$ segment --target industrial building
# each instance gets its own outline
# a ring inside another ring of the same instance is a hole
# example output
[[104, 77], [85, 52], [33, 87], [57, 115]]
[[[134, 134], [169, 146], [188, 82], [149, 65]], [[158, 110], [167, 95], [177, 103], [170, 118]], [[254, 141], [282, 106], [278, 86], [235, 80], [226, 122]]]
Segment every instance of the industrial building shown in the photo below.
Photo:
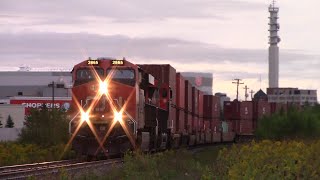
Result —
[[187, 80], [194, 86], [198, 88], [200, 90], [204, 92], [205, 94], [212, 95], [213, 85], [213, 75], [212, 73], [208, 73], [192, 72], [181, 72], [182, 76]]
[[[0, 130], [0, 141], [7, 141], [16, 140], [24, 124], [25, 116], [29, 114], [30, 108], [36, 108], [45, 103], [49, 108], [51, 107], [69, 109], [72, 95], [71, 93], [72, 81], [71, 72], [47, 72], [41, 71], [37, 72], [31, 71], [10, 71], [8, 72], [0, 72], [0, 115], [3, 126]], [[5, 128], [6, 121], [9, 115], [10, 115], [14, 123], [14, 128]]]
[[317, 90], [302, 89], [294, 88], [268, 88], [267, 91], [268, 101], [270, 102], [283, 103], [292, 103], [300, 105], [304, 105], [306, 104], [313, 105], [317, 104], [318, 100], [317, 99]]
[[70, 89], [72, 86], [72, 78], [70, 72], [43, 72], [21, 71], [11, 71], [9, 72], [0, 72], [0, 97], [1, 101], [0, 102], [4, 103], [11, 97], [17, 96], [38, 97], [48, 97], [52, 96], [63, 97], [71, 97]]

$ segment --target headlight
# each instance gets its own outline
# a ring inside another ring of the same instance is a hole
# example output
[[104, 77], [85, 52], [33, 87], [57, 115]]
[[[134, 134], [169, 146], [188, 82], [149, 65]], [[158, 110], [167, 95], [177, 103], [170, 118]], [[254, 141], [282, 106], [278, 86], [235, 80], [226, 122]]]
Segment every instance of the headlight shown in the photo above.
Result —
[[84, 121], [89, 121], [89, 112], [82, 112], [81, 115], [81, 119], [82, 123]]
[[107, 94], [108, 90], [108, 85], [106, 81], [102, 82], [100, 82], [99, 89], [100, 94]]
[[122, 113], [120, 112], [115, 112], [114, 115], [114, 119], [119, 122], [120, 121], [122, 121]]

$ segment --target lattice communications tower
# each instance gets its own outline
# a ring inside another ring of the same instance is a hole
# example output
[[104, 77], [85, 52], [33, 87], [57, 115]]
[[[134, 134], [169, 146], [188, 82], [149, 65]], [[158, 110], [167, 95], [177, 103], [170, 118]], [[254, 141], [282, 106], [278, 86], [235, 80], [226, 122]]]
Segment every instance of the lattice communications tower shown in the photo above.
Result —
[[270, 31], [269, 40], [269, 88], [278, 87], [279, 87], [279, 49], [278, 44], [280, 41], [280, 39], [278, 35], [278, 31], [280, 27], [278, 21], [278, 16], [279, 8], [275, 6], [275, 1], [273, 0], [273, 2], [269, 7], [268, 9], [270, 14], [269, 20], [269, 33]]

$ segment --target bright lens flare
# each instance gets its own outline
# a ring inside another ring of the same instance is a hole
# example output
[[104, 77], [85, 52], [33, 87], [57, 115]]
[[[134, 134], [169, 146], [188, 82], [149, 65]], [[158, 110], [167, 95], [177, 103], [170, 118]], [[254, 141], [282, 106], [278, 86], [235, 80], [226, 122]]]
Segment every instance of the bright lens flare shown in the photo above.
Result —
[[120, 112], [115, 112], [114, 115], [114, 119], [118, 122], [122, 121], [122, 113]]
[[87, 121], [85, 122], [89, 121], [89, 112], [82, 112], [81, 114], [81, 118], [82, 122], [85, 121]]
[[99, 91], [101, 95], [103, 94], [107, 94], [108, 90], [108, 85], [106, 81], [102, 81], [104, 82], [100, 82], [100, 84]]

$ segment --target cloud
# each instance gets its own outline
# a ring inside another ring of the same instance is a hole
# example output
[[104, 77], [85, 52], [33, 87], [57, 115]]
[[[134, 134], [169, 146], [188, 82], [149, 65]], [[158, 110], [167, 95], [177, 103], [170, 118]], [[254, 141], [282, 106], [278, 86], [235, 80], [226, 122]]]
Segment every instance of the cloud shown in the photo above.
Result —
[[161, 20], [169, 18], [212, 18], [219, 19], [224, 18], [224, 13], [238, 11], [252, 11], [266, 8], [266, 4], [261, 2], [250, 2], [235, 0], [230, 0], [226, 1], [222, 0], [203, 0], [199, 1], [195, 0], [187, 0], [175, 1], [165, 0], [161, 1], [139, 0], [133, 1], [129, 0], [115, 1], [116, 0], [111, 1], [95, 0], [91, 1], [83, 0], [59, 0], [53, 1], [31, 0], [26, 1], [14, 0], [1, 0], [0, 7], [1, 16], [21, 15], [25, 17], [33, 18], [36, 17], [41, 18], [49, 24], [56, 23], [67, 21], [70, 23], [79, 23], [86, 17], [103, 17], [112, 19], [119, 22], [155, 20]]
[[[227, 48], [213, 44], [209, 44], [196, 41], [189, 41], [171, 38], [132, 38], [121, 35], [106, 36], [93, 34], [81, 33], [30, 33], [0, 33], [0, 67], [18, 67], [23, 64], [36, 68], [43, 67], [71, 69], [73, 65], [82, 61], [90, 57], [95, 58], [103, 56], [119, 58], [125, 57], [129, 60], [135, 63], [166, 64], [170, 64], [179, 71], [188, 71], [209, 72], [213, 73], [214, 81], [214, 88], [215, 92], [234, 87], [228, 84], [235, 78], [241, 78], [253, 89], [259, 89], [259, 87], [266, 87], [268, 75], [267, 49], [243, 49]], [[319, 89], [320, 85], [313, 82], [314, 79], [319, 79], [318, 67], [320, 67], [320, 55], [305, 53], [303, 51], [289, 50], [280, 50], [280, 85], [306, 88]], [[258, 82], [261, 75], [262, 83]]]
[[[66, 33], [0, 33], [0, 58], [9, 61], [0, 61], [0, 65], [4, 66], [10, 64], [12, 65], [23, 62], [33, 65], [48, 64], [55, 64], [58, 66], [72, 66], [72, 63], [78, 62], [90, 57], [94, 58], [102, 56], [107, 56], [119, 58], [126, 57], [129, 59], [134, 57], [134, 60], [166, 62], [173, 64], [196, 64], [204, 70], [213, 72], [238, 74], [244, 72], [243, 74], [250, 73], [255, 75], [261, 73], [267, 73], [267, 59], [268, 53], [266, 49], [245, 49], [225, 48], [217, 45], [204, 43], [195, 41], [189, 41], [171, 38], [132, 38], [120, 35], [105, 36], [93, 34], [81, 33], [70, 34]], [[320, 65], [320, 56], [311, 54], [303, 54], [303, 52], [296, 53], [290, 50], [280, 50], [280, 75], [291, 76], [297, 72], [301, 72], [300, 77], [310, 78], [311, 76], [320, 78], [317, 72]]]

